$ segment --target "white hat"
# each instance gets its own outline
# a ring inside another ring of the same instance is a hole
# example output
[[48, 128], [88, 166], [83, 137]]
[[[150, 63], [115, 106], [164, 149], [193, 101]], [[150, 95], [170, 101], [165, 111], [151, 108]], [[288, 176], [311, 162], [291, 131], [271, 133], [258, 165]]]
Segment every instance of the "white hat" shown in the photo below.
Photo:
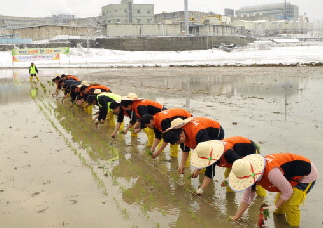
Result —
[[170, 130], [175, 129], [179, 129], [181, 128], [188, 123], [193, 120], [193, 117], [190, 117], [185, 119], [179, 118], [177, 118], [171, 121], [171, 126], [162, 133], [164, 133]]
[[141, 100], [144, 98], [138, 98], [138, 96], [134, 93], [130, 93], [126, 96], [122, 96], [121, 100]]
[[101, 89], [95, 89], [93, 93], [94, 94], [100, 94], [101, 93]]
[[262, 155], [258, 154], [252, 154], [240, 159], [237, 160], [233, 163], [231, 172], [229, 175], [229, 185], [232, 190], [238, 192], [238, 191], [242, 191], [253, 185], [262, 175], [263, 171], [265, 167], [265, 159]]
[[220, 158], [224, 152], [224, 144], [222, 141], [218, 140], [209, 140], [211, 141], [202, 142], [198, 144], [191, 154], [191, 164], [194, 168], [201, 169], [209, 166], [216, 162], [216, 161], [220, 159]]
[[88, 86], [90, 84], [86, 81], [82, 81], [81, 84], [82, 85]]

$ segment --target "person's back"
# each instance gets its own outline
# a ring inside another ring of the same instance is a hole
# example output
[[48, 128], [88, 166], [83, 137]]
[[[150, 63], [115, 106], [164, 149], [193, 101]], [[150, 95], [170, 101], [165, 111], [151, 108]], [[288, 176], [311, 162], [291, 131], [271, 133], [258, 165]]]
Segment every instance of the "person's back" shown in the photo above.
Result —
[[184, 126], [182, 126], [186, 136], [185, 145], [186, 146], [192, 149], [194, 149], [198, 143], [209, 140], [220, 140], [224, 138], [224, 132], [219, 122], [216, 121], [208, 118], [200, 117], [194, 117], [189, 123]]
[[139, 100], [133, 101], [133, 103], [131, 107], [132, 111], [137, 115], [137, 118], [141, 118], [143, 115], [148, 114], [154, 115], [155, 114], [163, 110], [164, 109], [162, 104], [158, 103], [158, 102], [146, 99], [141, 99], [143, 100]]
[[172, 108], [174, 109], [170, 109], [164, 110], [153, 115], [154, 122], [154, 126], [158, 131], [162, 132], [164, 131], [171, 126], [171, 122], [173, 119], [180, 118], [185, 118], [192, 117], [192, 114], [189, 112], [183, 109], [177, 108]]

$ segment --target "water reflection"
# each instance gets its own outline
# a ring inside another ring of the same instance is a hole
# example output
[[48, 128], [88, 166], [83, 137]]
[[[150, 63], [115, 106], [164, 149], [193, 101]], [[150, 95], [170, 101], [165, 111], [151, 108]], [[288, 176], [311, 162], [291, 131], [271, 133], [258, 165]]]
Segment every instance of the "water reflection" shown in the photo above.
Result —
[[[178, 178], [177, 167], [177, 160], [173, 160], [165, 159], [165, 155], [158, 161], [152, 161], [138, 143], [136, 137], [130, 137], [131, 144], [126, 144], [125, 136], [119, 135], [116, 141], [108, 138], [113, 128], [107, 125], [97, 129], [91, 122], [91, 117], [81, 109], [76, 107], [72, 108], [68, 105], [57, 102], [55, 109], [55, 116], [65, 130], [71, 134], [73, 141], [79, 143], [80, 147], [86, 150], [91, 160], [88, 163], [103, 170], [105, 176], [111, 178], [114, 184], [119, 186], [122, 196], [123, 201], [139, 209], [142, 215], [156, 222], [156, 226], [167, 227], [171, 224], [175, 227], [187, 227], [193, 225], [198, 228], [200, 223], [208, 226], [212, 223], [208, 221], [201, 222], [200, 216], [201, 210], [210, 210], [210, 205], [192, 196], [189, 190], [190, 180], [185, 180], [184, 186], [177, 183]], [[222, 221], [217, 221], [217, 224], [226, 223], [226, 220]], [[170, 163], [170, 167], [166, 166]]]
[[[129, 92], [134, 92], [143, 97], [157, 101], [169, 107], [183, 107], [191, 111], [194, 116], [210, 116], [224, 124], [228, 136], [239, 135], [247, 136], [262, 142], [261, 146], [265, 154], [287, 149], [292, 152], [307, 153], [307, 157], [321, 161], [322, 157], [316, 154], [322, 147], [321, 135], [316, 128], [322, 125], [322, 108], [320, 100], [322, 84], [322, 78], [317, 72], [322, 69], [310, 69], [306, 75], [302, 69], [298, 74], [299, 69], [231, 69], [200, 69], [160, 69], [100, 70], [96, 71], [76, 70], [63, 72], [74, 74], [85, 80], [98, 82], [110, 87], [118, 94], [125, 95]], [[43, 102], [50, 115], [51, 120], [55, 120], [68, 132], [80, 151], [84, 150], [89, 157], [83, 158], [90, 169], [107, 187], [112, 183], [119, 187], [121, 201], [127, 205], [121, 208], [128, 213], [135, 211], [159, 227], [209, 227], [213, 226], [232, 227], [252, 227], [257, 218], [258, 209], [263, 199], [258, 199], [240, 224], [233, 224], [226, 220], [229, 215], [233, 215], [242, 195], [227, 193], [220, 186], [223, 171], [217, 170], [216, 179], [201, 198], [193, 197], [190, 192], [199, 184], [185, 177], [181, 179], [177, 172], [178, 160], [171, 160], [165, 152], [159, 159], [152, 161], [145, 151], [145, 138], [140, 135], [136, 137], [119, 135], [115, 141], [109, 138], [113, 128], [106, 123], [98, 128], [92, 124], [91, 117], [78, 107], [70, 107], [67, 101], [63, 105], [50, 96], [49, 89], [51, 85], [45, 82], [51, 79], [54, 71], [48, 70], [48, 77], [41, 78], [43, 85], [25, 83], [23, 78], [13, 76], [0, 80], [0, 104], [35, 98], [36, 102]], [[268, 224], [284, 227], [284, 221], [276, 218], [270, 220]], [[302, 218], [304, 224], [312, 221], [306, 218], [312, 213], [304, 211]], [[306, 203], [317, 210], [316, 202], [313, 200]], [[318, 197], [314, 190], [311, 197]], [[312, 212], [312, 207], [307, 209]], [[230, 124], [236, 121], [236, 125]]]
[[15, 80], [11, 78], [0, 78], [0, 105], [3, 104], [8, 104], [11, 102], [27, 101], [28, 99], [29, 88], [29, 84], [22, 83], [20, 80]]
[[38, 84], [31, 82], [30, 85], [31, 89], [30, 87], [30, 94], [31, 98], [35, 99], [37, 95], [38, 91]]

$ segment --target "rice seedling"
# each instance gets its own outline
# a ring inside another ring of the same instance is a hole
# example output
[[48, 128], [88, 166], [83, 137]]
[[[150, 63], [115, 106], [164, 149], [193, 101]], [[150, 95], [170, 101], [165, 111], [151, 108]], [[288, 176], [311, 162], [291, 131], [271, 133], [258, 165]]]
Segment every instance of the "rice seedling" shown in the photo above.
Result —
[[146, 153], [148, 156], [152, 156], [153, 154], [151, 150], [150, 149], [146, 149]]
[[[163, 201], [175, 205], [179, 210], [184, 211], [191, 207], [187, 203], [178, 198], [178, 194], [169, 188], [168, 183], [177, 187], [178, 183], [178, 173], [167, 173], [167, 171], [159, 168], [156, 164], [151, 164], [151, 160], [147, 158], [146, 154], [151, 155], [151, 151], [139, 148], [140, 152], [134, 153], [128, 149], [118, 151], [118, 148], [126, 148], [123, 142], [117, 140], [112, 143], [108, 141], [105, 132], [106, 128], [101, 127], [99, 130], [92, 131], [90, 127], [82, 127], [75, 129], [78, 124], [86, 118], [84, 113], [77, 109], [72, 110], [64, 104], [42, 101], [42, 112], [47, 114], [47, 119], [53, 119], [51, 123], [63, 138], [74, 154], [78, 156], [82, 164], [88, 168], [96, 181], [103, 194], [108, 194], [106, 184], [110, 182], [115, 186], [119, 187], [121, 194], [129, 196], [132, 196], [131, 186], [138, 184], [141, 188], [136, 187], [136, 191], [139, 195], [134, 201], [134, 205], [136, 205], [138, 210], [142, 211], [144, 217], [157, 227], [162, 227], [158, 221], [152, 221], [151, 217], [150, 208], [156, 208], [164, 216], [168, 215], [167, 211], [158, 203], [159, 197], [163, 196]], [[130, 210], [129, 212], [122, 199], [116, 198], [112, 193], [113, 199], [123, 217], [126, 218], [131, 218]], [[196, 213], [191, 209], [189, 216], [201, 224], [201, 221], [196, 219]], [[151, 174], [157, 172], [163, 180], [161, 181]], [[192, 190], [182, 186], [179, 188], [184, 188], [185, 192], [190, 194]], [[131, 153], [131, 158], [123, 158], [124, 153]], [[122, 172], [122, 180], [116, 174]], [[124, 173], [131, 173], [131, 177], [124, 175]], [[124, 171], [124, 166], [127, 166], [127, 172]], [[138, 182], [137, 177], [140, 177], [140, 183], [135, 183]], [[124, 180], [129, 183], [124, 185]], [[191, 179], [190, 175], [187, 179]], [[140, 153], [145, 151], [147, 153]]]
[[122, 209], [122, 214], [123, 218], [129, 219], [129, 215], [127, 209]]

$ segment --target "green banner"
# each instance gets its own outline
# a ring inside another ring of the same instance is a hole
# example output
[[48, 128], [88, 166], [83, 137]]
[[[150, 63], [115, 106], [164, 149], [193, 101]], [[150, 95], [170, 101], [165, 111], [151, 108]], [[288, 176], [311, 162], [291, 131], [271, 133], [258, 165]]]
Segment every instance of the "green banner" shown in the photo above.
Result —
[[13, 56], [18, 55], [42, 55], [65, 54], [69, 54], [70, 52], [70, 48], [68, 47], [62, 47], [58, 48], [43, 48], [19, 49], [14, 49], [12, 50], [12, 54]]

